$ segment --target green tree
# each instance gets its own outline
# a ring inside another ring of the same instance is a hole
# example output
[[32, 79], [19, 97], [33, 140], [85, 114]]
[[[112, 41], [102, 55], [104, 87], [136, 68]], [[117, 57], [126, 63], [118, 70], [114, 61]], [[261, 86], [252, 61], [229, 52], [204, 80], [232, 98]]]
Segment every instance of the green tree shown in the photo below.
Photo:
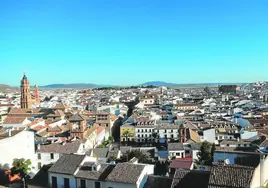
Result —
[[156, 139], [159, 139], [159, 134], [155, 132], [151, 134], [153, 135], [152, 136], [156, 142]]
[[114, 138], [111, 136], [109, 136], [108, 139], [109, 143], [114, 143]]
[[210, 95], [210, 88], [208, 86], [204, 88], [204, 92], [208, 95]]
[[121, 157], [122, 161], [128, 162], [130, 160], [135, 157], [136, 158], [139, 160], [139, 163], [148, 163], [148, 156], [139, 150], [130, 150], [132, 151], [128, 151]]
[[89, 105], [87, 103], [85, 110], [89, 111]]
[[211, 164], [214, 160], [214, 153], [216, 149], [216, 146], [214, 142], [211, 147], [211, 151], [210, 156], [211, 154], [210, 158], [211, 156]]
[[14, 159], [12, 165], [13, 166], [12, 169], [13, 172], [21, 172], [21, 171], [25, 173], [26, 174], [31, 170], [30, 167], [31, 163], [32, 164], [30, 160], [28, 160], [30, 159], [26, 160], [23, 158], [19, 159]]
[[203, 142], [200, 148], [200, 152], [198, 154], [198, 159], [194, 162], [198, 165], [212, 165], [214, 152], [215, 150], [215, 144], [212, 144], [206, 141], [204, 142]]

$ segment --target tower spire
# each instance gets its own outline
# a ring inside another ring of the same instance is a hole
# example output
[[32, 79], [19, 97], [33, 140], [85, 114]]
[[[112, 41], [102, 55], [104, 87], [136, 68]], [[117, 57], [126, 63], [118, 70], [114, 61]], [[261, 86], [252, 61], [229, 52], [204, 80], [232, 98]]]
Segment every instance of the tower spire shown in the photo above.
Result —
[[29, 81], [26, 76], [25, 74], [25, 72], [21, 81], [21, 108], [26, 109], [31, 108], [31, 98], [30, 89], [30, 85]]

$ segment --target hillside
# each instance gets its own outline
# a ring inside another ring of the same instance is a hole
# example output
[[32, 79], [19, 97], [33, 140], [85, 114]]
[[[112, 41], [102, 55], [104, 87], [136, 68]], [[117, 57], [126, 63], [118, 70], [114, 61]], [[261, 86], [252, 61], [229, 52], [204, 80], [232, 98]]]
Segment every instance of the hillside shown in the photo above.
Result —
[[19, 90], [19, 88], [10, 86], [8, 86], [10, 85], [0, 84], [0, 92], [4, 92], [13, 91]]
[[97, 85], [93, 84], [77, 83], [73, 83], [75, 84], [52, 84], [44, 86], [39, 87], [42, 88], [47, 88], [51, 89], [58, 88], [67, 88], [82, 89], [93, 88], [98, 87]]
[[[207, 87], [218, 87], [220, 85], [231, 85], [234, 83], [199, 83], [187, 84], [183, 84], [171, 83], [160, 81], [153, 81], [151, 82], [147, 82], [139, 85], [147, 86], [151, 85], [160, 87], [161, 86], [175, 88], [192, 88], [205, 87], [209, 86]], [[238, 84], [236, 85], [240, 85], [242, 84]]]

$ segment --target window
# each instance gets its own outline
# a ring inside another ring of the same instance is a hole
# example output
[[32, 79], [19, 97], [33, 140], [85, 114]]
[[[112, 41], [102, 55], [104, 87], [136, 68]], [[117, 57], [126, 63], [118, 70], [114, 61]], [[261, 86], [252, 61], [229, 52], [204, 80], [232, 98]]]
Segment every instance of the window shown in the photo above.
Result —
[[173, 133], [173, 130], [171, 130], [171, 133]]
[[70, 185], [69, 178], [64, 178], [64, 188], [70, 188]]
[[227, 144], [227, 147], [229, 147], [229, 144]]
[[171, 138], [174, 138], [173, 134], [171, 134]]
[[41, 154], [39, 152], [38, 154], [38, 158], [40, 161], [41, 157]]
[[95, 182], [95, 188], [100, 188], [100, 182]]
[[50, 159], [54, 159], [54, 154], [52, 153], [50, 153]]
[[82, 188], [86, 188], [86, 181], [84, 180], [80, 180], [80, 187]]
[[139, 128], [138, 131], [139, 132], [140, 132]]
[[38, 169], [41, 169], [42, 167], [42, 166], [41, 162], [38, 162]]
[[53, 177], [52, 175], [52, 188], [58, 188], [57, 183], [57, 177]]
[[114, 188], [112, 187], [107, 187], [110, 188]]
[[145, 129], [145, 132], [147, 132], [147, 129]]
[[182, 155], [179, 153], [175, 153], [177, 154], [175, 155], [180, 157]]
[[96, 167], [93, 167], [93, 170], [96, 171]]
[[139, 133], [137, 136], [138, 137], [140, 137]]

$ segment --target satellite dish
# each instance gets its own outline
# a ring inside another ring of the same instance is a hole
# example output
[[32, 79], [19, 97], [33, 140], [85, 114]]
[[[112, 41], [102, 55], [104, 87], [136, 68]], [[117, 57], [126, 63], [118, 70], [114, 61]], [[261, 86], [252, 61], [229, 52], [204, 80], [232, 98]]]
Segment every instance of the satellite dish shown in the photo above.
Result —
[[224, 160], [224, 162], [226, 165], [230, 165], [230, 160], [228, 158]]

